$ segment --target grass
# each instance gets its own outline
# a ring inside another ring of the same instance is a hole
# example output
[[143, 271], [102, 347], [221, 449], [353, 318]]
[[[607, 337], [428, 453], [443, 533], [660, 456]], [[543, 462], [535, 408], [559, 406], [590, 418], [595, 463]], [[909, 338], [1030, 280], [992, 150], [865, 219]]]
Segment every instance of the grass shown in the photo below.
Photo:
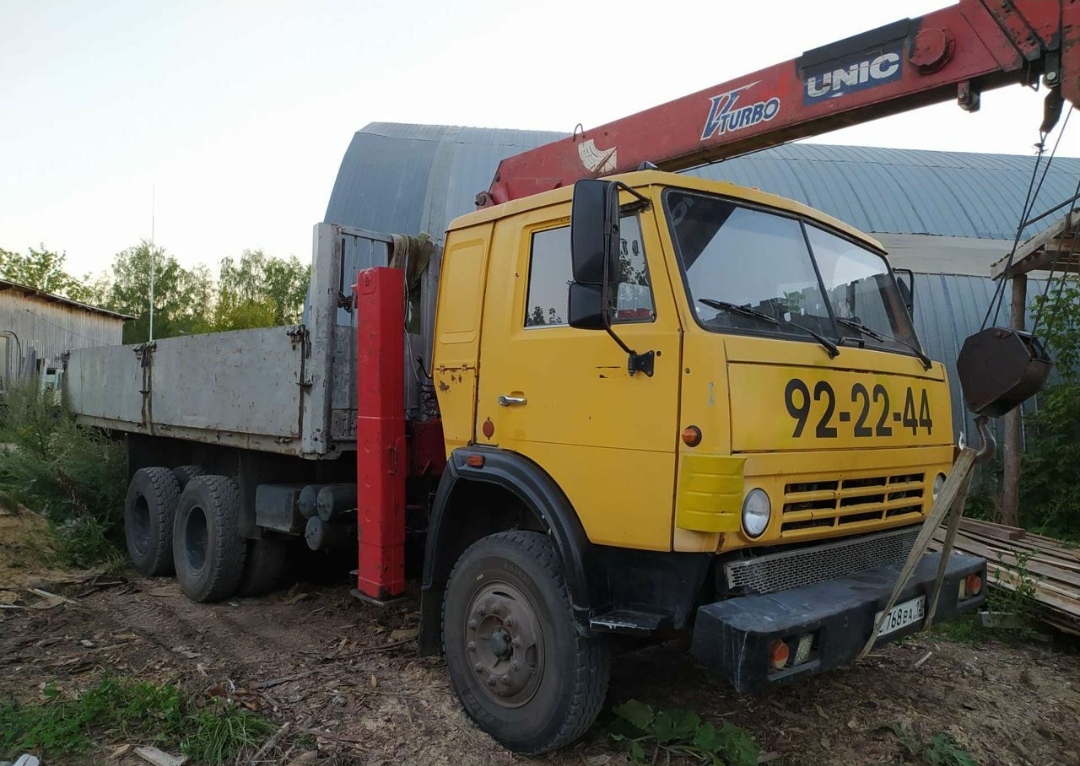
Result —
[[76, 567], [87, 567], [120, 559], [123, 546], [123, 508], [126, 489], [126, 453], [122, 446], [97, 430], [79, 426], [68, 409], [41, 398], [33, 387], [11, 390], [0, 409], [0, 442], [14, 446], [0, 451], [0, 490], [12, 499], [46, 517], [57, 534], [59, 552], [64, 563]]
[[930, 633], [933, 637], [952, 642], [977, 647], [981, 645], [986, 637], [986, 630], [980, 625], [978, 615], [974, 613], [969, 613], [943, 622], [939, 622], [932, 626]]
[[191, 699], [178, 687], [106, 677], [94, 686], [75, 694], [66, 694], [52, 685], [45, 688], [43, 701], [36, 704], [23, 704], [13, 700], [0, 701], [0, 758], [13, 759], [23, 752], [30, 752], [52, 762], [86, 754], [102, 747], [103, 743], [153, 745], [169, 751], [179, 750], [194, 764], [232, 763], [244, 751], [258, 746], [274, 729], [270, 723], [244, 708], [216, 699], [205, 704]]
[[917, 741], [913, 735], [907, 733], [901, 723], [894, 723], [891, 729], [897, 740], [907, 751], [907, 755], [928, 766], [978, 766], [978, 761], [949, 734], [944, 732], [940, 732], [934, 735], [927, 741]]

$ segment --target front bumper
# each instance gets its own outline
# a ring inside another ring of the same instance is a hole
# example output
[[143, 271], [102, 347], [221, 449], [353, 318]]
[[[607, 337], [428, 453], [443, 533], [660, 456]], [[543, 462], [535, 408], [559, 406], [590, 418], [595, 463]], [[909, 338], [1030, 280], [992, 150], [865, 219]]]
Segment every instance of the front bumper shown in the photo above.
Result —
[[[775, 593], [732, 598], [701, 607], [697, 612], [691, 650], [700, 661], [724, 674], [738, 692], [749, 692], [834, 668], [856, 658], [870, 636], [876, 614], [886, 606], [904, 563], [899, 562], [841, 578]], [[949, 557], [934, 621], [938, 623], [979, 607], [986, 599], [986, 561], [981, 558], [954, 552]], [[922, 595], [928, 612], [941, 553], [932, 553], [923, 557], [897, 600], [898, 604]], [[769, 648], [775, 639], [789, 640], [812, 633], [814, 646], [806, 662], [776, 671], [769, 663]], [[960, 582], [970, 574], [979, 574], [984, 584], [979, 595], [959, 601]], [[924, 620], [879, 638], [877, 643], [885, 643], [920, 630]]]

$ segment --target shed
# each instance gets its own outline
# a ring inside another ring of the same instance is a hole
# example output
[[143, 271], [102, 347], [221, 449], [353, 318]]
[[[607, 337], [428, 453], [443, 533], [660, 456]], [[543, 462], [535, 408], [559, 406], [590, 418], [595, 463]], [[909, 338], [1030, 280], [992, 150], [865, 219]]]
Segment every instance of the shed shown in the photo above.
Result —
[[0, 391], [6, 391], [58, 362], [64, 352], [75, 348], [121, 345], [124, 322], [131, 317], [6, 280], [0, 279]]
[[[892, 264], [915, 271], [915, 325], [928, 355], [947, 364], [953, 399], [954, 429], [973, 434], [973, 421], [962, 403], [954, 363], [964, 338], [979, 328], [996, 288], [990, 266], [1010, 250], [1035, 162], [1034, 156], [925, 151], [803, 143], [793, 143], [684, 172], [758, 188], [808, 204], [875, 236], [890, 251]], [[487, 189], [501, 158], [561, 137], [564, 133], [379, 122], [369, 124], [355, 134], [343, 158], [324, 221], [355, 227], [412, 234], [426, 232], [439, 242], [450, 220], [474, 209], [475, 193]], [[1033, 212], [1038, 213], [1073, 195], [1080, 177], [1080, 158], [1056, 157], [1047, 174]], [[1054, 225], [1060, 216], [1048, 216], [1022, 232], [1022, 240]], [[1032, 278], [1028, 287], [1030, 297], [1043, 288], [1043, 282]], [[1009, 321], [1006, 308], [999, 322]]]

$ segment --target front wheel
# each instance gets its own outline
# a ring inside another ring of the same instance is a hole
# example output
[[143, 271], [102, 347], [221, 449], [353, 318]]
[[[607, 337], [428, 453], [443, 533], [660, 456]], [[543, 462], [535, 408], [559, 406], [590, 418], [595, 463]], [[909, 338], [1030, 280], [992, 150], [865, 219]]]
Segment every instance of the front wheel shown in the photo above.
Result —
[[454, 690], [469, 716], [496, 740], [515, 752], [538, 754], [566, 746], [584, 734], [591, 726], [604, 703], [610, 671], [610, 653], [604, 639], [583, 637], [576, 630], [558, 552], [548, 537], [538, 532], [511, 531], [491, 535], [470, 546], [457, 562], [447, 584], [443, 614], [443, 636], [447, 664]]

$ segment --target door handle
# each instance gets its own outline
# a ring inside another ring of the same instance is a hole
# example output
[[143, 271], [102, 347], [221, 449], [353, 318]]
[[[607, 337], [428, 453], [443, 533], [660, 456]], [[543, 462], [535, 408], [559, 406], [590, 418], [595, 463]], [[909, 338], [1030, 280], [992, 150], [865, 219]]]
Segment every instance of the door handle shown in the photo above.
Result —
[[498, 405], [506, 407], [513, 405], [523, 405], [527, 403], [526, 397], [522, 396], [515, 396], [499, 395], [497, 399]]

